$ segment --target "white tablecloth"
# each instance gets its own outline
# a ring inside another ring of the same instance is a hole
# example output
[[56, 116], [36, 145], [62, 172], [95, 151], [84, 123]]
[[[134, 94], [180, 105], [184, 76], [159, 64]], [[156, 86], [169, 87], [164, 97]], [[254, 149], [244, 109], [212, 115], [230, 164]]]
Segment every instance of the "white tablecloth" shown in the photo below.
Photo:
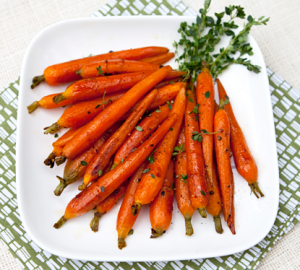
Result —
[[[32, 38], [47, 26], [62, 20], [89, 16], [100, 7], [108, 1], [105, 0], [0, 0], [0, 77], [0, 89], [5, 87], [19, 76], [23, 57], [26, 49]], [[284, 1], [282, 0], [212, 0], [211, 9], [212, 12], [220, 12], [223, 8], [225, 4], [242, 5], [245, 9], [247, 14], [251, 14], [256, 17], [263, 15], [271, 18], [267, 27], [263, 26], [255, 27], [251, 33], [254, 36], [262, 50], [267, 65], [276, 72], [297, 89], [300, 89], [300, 80], [298, 64], [300, 61], [300, 37], [299, 33], [300, 23], [300, 0], [294, 0]], [[258, 268], [259, 270], [288, 269], [300, 269], [300, 225], [298, 224], [282, 239], [281, 239], [262, 261]], [[11, 270], [22, 269], [7, 249], [5, 245], [0, 240], [0, 270]], [[199, 10], [203, 5], [203, 0], [182, 0], [189, 6], [195, 10]]]

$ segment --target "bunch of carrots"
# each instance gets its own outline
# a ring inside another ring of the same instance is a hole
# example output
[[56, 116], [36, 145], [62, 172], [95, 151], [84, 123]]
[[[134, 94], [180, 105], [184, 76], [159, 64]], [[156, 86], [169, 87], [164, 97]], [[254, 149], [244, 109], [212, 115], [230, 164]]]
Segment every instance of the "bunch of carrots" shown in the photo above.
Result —
[[39, 106], [48, 109], [69, 105], [57, 122], [46, 128], [45, 133], [54, 133], [63, 128], [70, 129], [53, 143], [53, 150], [43, 163], [51, 167], [66, 162], [63, 177], [57, 176], [59, 183], [54, 192], [58, 197], [67, 186], [83, 178], [83, 182], [79, 186], [80, 193], [73, 198], [67, 206], [64, 214], [54, 227], [58, 229], [68, 220], [84, 214], [96, 208], [95, 215], [89, 226], [94, 232], [98, 231], [99, 220], [106, 213], [124, 196], [117, 218], [118, 246], [122, 250], [126, 245], [126, 238], [130, 233], [143, 205], [150, 204], [151, 238], [160, 237], [169, 228], [172, 219], [173, 201], [175, 195], [178, 207], [185, 220], [187, 236], [193, 234], [191, 219], [196, 209], [204, 219], [208, 213], [213, 216], [217, 233], [223, 232], [220, 214], [223, 211], [225, 221], [233, 234], [235, 234], [234, 181], [229, 159], [232, 153], [238, 171], [247, 181], [256, 196], [263, 195], [257, 184], [257, 167], [245, 140], [243, 133], [236, 120], [228, 97], [220, 81], [217, 80], [220, 102], [220, 106], [216, 105], [214, 97], [214, 83], [208, 69], [204, 67], [198, 76], [196, 86], [190, 82], [183, 82], [182, 77], [185, 73], [162, 65], [174, 57], [174, 53], [169, 53], [166, 47], [146, 47], [92, 56], [51, 66], [46, 68], [43, 75], [33, 78], [32, 89], [44, 81], [50, 85], [72, 82], [63, 93], [48, 95], [27, 107], [30, 114]]

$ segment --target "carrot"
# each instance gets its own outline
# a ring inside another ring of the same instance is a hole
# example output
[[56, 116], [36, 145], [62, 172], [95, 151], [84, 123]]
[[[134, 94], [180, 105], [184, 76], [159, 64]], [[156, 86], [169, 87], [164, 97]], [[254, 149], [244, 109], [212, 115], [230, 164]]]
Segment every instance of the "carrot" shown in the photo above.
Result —
[[126, 138], [128, 133], [132, 131], [146, 110], [149, 105], [153, 100], [157, 94], [158, 90], [154, 90], [149, 93], [124, 123], [106, 142], [98, 153], [97, 153], [88, 166], [84, 175], [83, 184], [79, 186], [79, 190], [85, 189], [88, 184], [95, 180], [99, 177], [98, 172], [104, 169], [112, 155], [114, 154]]
[[217, 166], [219, 175], [220, 185], [222, 197], [224, 217], [225, 221], [227, 222], [232, 213], [233, 199], [234, 193], [233, 195], [232, 182], [232, 174], [230, 160], [230, 126], [229, 119], [225, 110], [224, 109], [224, 103], [222, 99], [220, 101], [220, 107], [219, 111], [215, 114], [214, 121], [214, 131], [219, 133], [214, 134], [215, 149], [216, 155]]
[[200, 215], [204, 218], [206, 218], [206, 213], [205, 208], [207, 205], [209, 200], [208, 195], [207, 181], [205, 171], [203, 155], [201, 144], [201, 136], [199, 132], [199, 127], [197, 118], [198, 114], [195, 114], [194, 111], [197, 108], [196, 103], [196, 98], [195, 93], [190, 90], [187, 91], [188, 99], [185, 111], [185, 139], [187, 158], [188, 180], [191, 199], [192, 207], [199, 210]]
[[53, 102], [57, 104], [67, 99], [78, 102], [79, 101], [86, 100], [99, 97], [105, 94], [109, 94], [129, 89], [148, 76], [153, 72], [146, 71], [148, 72], [140, 72], [124, 74], [93, 78], [85, 79], [80, 80], [69, 85], [66, 90], [62, 93], [58, 95], [53, 98]]
[[95, 143], [96, 140], [112, 125], [120, 119], [122, 115], [126, 113], [133, 105], [155, 85], [160, 81], [171, 71], [171, 67], [167, 66], [160, 69], [149, 76], [137, 84], [133, 87], [120, 98], [104, 110], [99, 114], [92, 121], [85, 125], [81, 133], [76, 135], [69, 143], [67, 143], [63, 149], [63, 155], [71, 160]]
[[151, 238], [156, 238], [162, 236], [170, 226], [172, 218], [173, 207], [174, 193], [173, 184], [174, 186], [174, 164], [173, 160], [170, 160], [164, 179], [163, 185], [159, 192], [155, 198], [152, 202], [150, 206], [150, 219], [152, 230], [151, 228], [152, 233]]
[[160, 108], [144, 119], [139, 123], [140, 130], [135, 130], [128, 134], [130, 135], [119, 148], [115, 155], [113, 168], [115, 167], [125, 158], [133, 151], [151, 135], [160, 123], [161, 124], [168, 116], [171, 110], [169, 108], [167, 104]]
[[[231, 215], [232, 216], [228, 217], [227, 224], [229, 228], [233, 235], [237, 234], [236, 233], [235, 228], [235, 213], [234, 200], [234, 196], [233, 194], [232, 201]], [[234, 194], [235, 187], [234, 185], [233, 174], [231, 170], [231, 181], [232, 193]]]
[[211, 134], [213, 131], [214, 107], [214, 85], [212, 76], [210, 74], [209, 69], [203, 68], [201, 72], [197, 77], [197, 85], [196, 89], [197, 103], [200, 105], [198, 109], [199, 113], [199, 120], [200, 130], [208, 132], [202, 135], [202, 146], [205, 165], [207, 175], [210, 185], [213, 185], [212, 173], [213, 155], [213, 134]]
[[53, 100], [54, 97], [60, 94], [61, 93], [55, 93], [57, 94], [53, 94], [45, 96], [38, 101], [34, 101], [31, 105], [27, 106], [28, 112], [30, 114], [34, 111], [39, 107], [42, 107], [46, 109], [52, 109], [62, 107], [68, 105], [72, 103], [72, 100], [65, 100], [58, 104], [54, 103]]
[[87, 57], [58, 64], [47, 67], [44, 71], [44, 75], [33, 77], [33, 83], [31, 86], [32, 89], [38, 85], [43, 81], [47, 82], [51, 86], [73, 81], [80, 79], [80, 76], [76, 74], [76, 71], [80, 69], [83, 66], [87, 64], [97, 63], [99, 61], [103, 60], [116, 59], [139, 60], [156, 55], [165, 53], [169, 51], [166, 47], [145, 47], [141, 48], [120, 51], [107, 53], [89, 57]]
[[184, 112], [185, 111], [181, 109], [185, 107], [186, 100], [185, 91], [185, 87], [182, 87], [175, 100], [171, 113], [177, 112], [178, 116], [178, 121], [175, 123], [154, 152], [149, 158], [150, 164], [144, 174], [136, 191], [135, 198], [135, 203], [132, 209], [132, 213], [135, 214], [137, 210], [142, 206], [140, 205], [148, 204], [153, 201], [156, 196], [163, 185], [164, 177], [166, 173], [168, 165], [172, 156], [173, 150], [176, 143], [183, 117]]
[[192, 207], [188, 184], [187, 163], [187, 157], [185, 149], [185, 137], [184, 124], [179, 135], [178, 142], [178, 146], [174, 149], [176, 157], [175, 168], [175, 191], [177, 204], [178, 208], [185, 219], [186, 235], [191, 236], [193, 233], [193, 229], [191, 221], [194, 212], [194, 208]]
[[160, 65], [161, 65], [167, 62], [175, 56], [176, 55], [172, 52], [173, 53], [166, 53], [151, 57], [147, 58], [145, 58], [139, 61], [155, 64]]
[[127, 236], [132, 228], [136, 220], [139, 213], [139, 211], [136, 215], [132, 215], [131, 208], [131, 207], [134, 203], [134, 196], [138, 185], [142, 175], [142, 173], [146, 166], [146, 162], [144, 162], [135, 172], [131, 177], [124, 197], [118, 214], [116, 227], [118, 234], [118, 248], [121, 249], [123, 248], [127, 245], [125, 240]]
[[53, 168], [55, 159], [60, 156], [62, 155], [62, 150], [66, 143], [71, 140], [78, 131], [80, 129], [69, 129], [65, 134], [60, 137], [52, 144], [53, 148], [52, 152], [49, 155], [45, 160], [44, 163], [46, 166], [50, 166], [50, 168]]
[[56, 132], [62, 128], [67, 128], [69, 127], [74, 128], [78, 128], [86, 124], [96, 117], [96, 116], [115, 101], [121, 97], [125, 92], [120, 92], [91, 100], [86, 101], [82, 101], [72, 105], [67, 108], [66, 109], [58, 120], [58, 121], [54, 123], [50, 126], [45, 129], [45, 134], [51, 133], [52, 134]]
[[144, 71], [155, 71], [159, 69], [159, 65], [150, 63], [146, 63], [138, 61], [126, 60], [117, 59], [115, 60], [103, 60], [96, 63], [86, 65], [76, 72], [79, 75], [83, 78], [88, 78], [105, 76], [115, 74], [131, 73], [135, 72]]
[[210, 196], [209, 197], [209, 202], [207, 206], [206, 207], [207, 213], [208, 213], [213, 216], [215, 227], [216, 232], [222, 234], [223, 230], [221, 221], [220, 214], [222, 210], [222, 205], [221, 207], [222, 201], [219, 187], [219, 183], [217, 174], [215, 161], [213, 159], [212, 176], [213, 185], [208, 184], [208, 188]]
[[93, 158], [101, 148], [111, 135], [113, 133], [117, 130], [120, 125], [117, 123], [102, 135], [94, 145], [72, 160], [67, 160], [66, 167], [65, 165], [64, 171], [63, 178], [58, 176], [57, 177], [60, 182], [53, 193], [57, 196], [60, 196], [64, 189], [69, 185], [75, 182], [83, 176], [87, 168], [89, 163], [91, 162]]
[[120, 198], [122, 198], [126, 191], [128, 183], [128, 181], [126, 181], [121, 185], [103, 201], [98, 204], [96, 208], [96, 212], [94, 213], [94, 217], [91, 221], [90, 223], [90, 227], [92, 231], [97, 232], [99, 227], [99, 221], [102, 216], [111, 210], [116, 203], [117, 203]]
[[178, 118], [178, 114], [174, 113], [169, 117], [163, 123], [148, 140], [135, 151], [129, 155], [127, 159], [125, 159], [123, 163], [118, 166], [99, 179], [77, 195], [71, 200], [66, 208], [64, 215], [60, 219], [54, 226], [56, 228], [60, 228], [67, 220], [81, 215], [91, 210], [108, 196], [134, 173], [150, 154], [153, 149], [162, 139]]
[[229, 118], [230, 124], [231, 148], [237, 170], [242, 177], [247, 181], [252, 191], [258, 199], [259, 195], [264, 198], [264, 194], [261, 191], [258, 185], [258, 172], [256, 163], [250, 151], [245, 138], [243, 132], [238, 123], [233, 112], [230, 101], [224, 88], [219, 79], [217, 79], [218, 90], [220, 99], [227, 100], [225, 106], [225, 110]]

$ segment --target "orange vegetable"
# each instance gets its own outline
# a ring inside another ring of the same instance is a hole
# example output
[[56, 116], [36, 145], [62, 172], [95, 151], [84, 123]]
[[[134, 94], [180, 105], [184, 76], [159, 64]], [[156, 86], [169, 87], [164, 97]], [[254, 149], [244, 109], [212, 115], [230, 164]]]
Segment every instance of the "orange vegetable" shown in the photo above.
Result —
[[71, 84], [67, 88], [63, 93], [59, 94], [52, 99], [57, 104], [67, 99], [73, 100], [71, 102], [86, 100], [96, 98], [104, 95], [105, 94], [110, 94], [118, 92], [129, 89], [148, 76], [153, 72], [146, 71], [148, 72], [140, 72], [124, 74], [93, 78], [85, 79], [80, 80]]
[[67, 220], [81, 215], [91, 210], [108, 196], [134, 173], [142, 164], [150, 154], [153, 149], [162, 139], [178, 118], [178, 114], [174, 113], [169, 117], [163, 123], [148, 140], [135, 151], [129, 155], [127, 159], [125, 159], [123, 163], [118, 166], [99, 179], [77, 195], [69, 202], [64, 214], [54, 226], [56, 228], [60, 228]]
[[122, 198], [126, 191], [128, 183], [128, 181], [126, 181], [112, 193], [103, 201], [98, 204], [96, 208], [96, 212], [94, 213], [94, 217], [90, 223], [91, 230], [95, 232], [97, 232], [99, 227], [99, 221], [102, 216], [111, 210], [116, 203], [117, 203], [120, 198]]
[[50, 85], [57, 85], [68, 82], [79, 80], [80, 76], [76, 74], [77, 69], [78, 71], [83, 66], [89, 64], [96, 63], [102, 60], [116, 59], [139, 60], [168, 52], [169, 50], [164, 47], [145, 47], [141, 48], [120, 51], [107, 53], [79, 59], [50, 66], [45, 69], [43, 75], [34, 77], [33, 79], [33, 83], [31, 86], [32, 89], [38, 85], [43, 81], [45, 81]]
[[[214, 107], [214, 85], [212, 76], [207, 68], [203, 68], [201, 72], [197, 77], [197, 85], [196, 89], [197, 103], [200, 105], [198, 109], [199, 113], [199, 120], [200, 130], [205, 130], [209, 133], [213, 132]], [[213, 134], [202, 134], [202, 146], [205, 165], [207, 175], [210, 185], [213, 185], [212, 173], [213, 159]]]
[[131, 73], [135, 72], [144, 71], [155, 71], [159, 69], [159, 65], [137, 61], [127, 60], [115, 59], [117, 60], [103, 60], [96, 63], [90, 64], [83, 66], [79, 71], [78, 69], [77, 74], [81, 76], [83, 78], [88, 78], [105, 76], [115, 74]]
[[178, 116], [178, 121], [175, 123], [167, 134], [149, 159], [151, 164], [147, 167], [147, 171], [144, 173], [136, 192], [135, 197], [135, 204], [132, 210], [134, 214], [141, 206], [141, 205], [148, 204], [153, 201], [156, 196], [163, 185], [164, 177], [166, 173], [168, 165], [172, 156], [173, 151], [179, 134], [181, 125], [183, 118], [184, 110], [181, 109], [185, 107], [186, 100], [185, 91], [185, 87], [182, 87], [175, 100], [171, 113], [177, 112]]
[[206, 218], [206, 213], [205, 209], [208, 203], [209, 198], [207, 185], [207, 181], [205, 171], [203, 154], [200, 140], [198, 120], [196, 118], [198, 115], [192, 112], [197, 108], [196, 103], [196, 98], [195, 93], [190, 90], [187, 90], [188, 99], [185, 111], [185, 142], [186, 148], [187, 158], [188, 180], [190, 193], [192, 206], [194, 209], [198, 209], [199, 212], [202, 217]]
[[54, 133], [62, 128], [67, 128], [69, 127], [74, 128], [78, 128], [86, 124], [92, 120], [101, 112], [119, 98], [124, 95], [124, 92], [120, 92], [91, 100], [86, 101], [82, 101], [72, 105], [67, 108], [66, 109], [58, 120], [58, 121], [54, 123], [49, 127], [46, 128], [45, 134]]
[[170, 226], [172, 218], [173, 207], [174, 193], [173, 184], [174, 186], [174, 164], [173, 160], [170, 160], [164, 179], [163, 185], [159, 192], [155, 198], [152, 202], [150, 206], [150, 220], [152, 229], [152, 233], [151, 238], [156, 238], [162, 236]]
[[220, 99], [226, 100], [227, 98], [228, 102], [224, 107], [227, 114], [229, 118], [230, 124], [231, 148], [237, 170], [242, 177], [247, 181], [251, 189], [257, 198], [259, 198], [259, 194], [262, 198], [264, 195], [261, 191], [258, 185], [257, 178], [258, 180], [258, 172], [256, 163], [250, 151], [243, 133], [236, 119], [234, 114], [226, 92], [221, 82], [217, 79], [218, 90]]
[[139, 120], [145, 112], [150, 103], [151, 103], [157, 94], [158, 90], [154, 90], [149, 93], [136, 109], [132, 113], [127, 119], [124, 123], [106, 142], [99, 152], [97, 153], [88, 166], [84, 175], [83, 184], [78, 188], [81, 190], [85, 188], [90, 183], [95, 180], [99, 177], [98, 172], [104, 169], [110, 159], [124, 141], [129, 133], [134, 129]]
[[223, 100], [220, 100], [220, 107], [219, 111], [215, 114], [214, 121], [214, 131], [219, 133], [214, 133], [215, 150], [220, 184], [222, 197], [224, 218], [227, 223], [232, 214], [233, 204], [233, 196], [234, 196], [232, 183], [233, 183], [231, 166], [230, 161], [230, 126], [229, 119], [225, 110]]
[[183, 126], [179, 135], [178, 142], [177, 150], [175, 165], [175, 190], [177, 205], [179, 210], [183, 216], [185, 220], [186, 234], [190, 236], [193, 234], [193, 229], [191, 221], [194, 212], [194, 208], [192, 207], [188, 184], [187, 161], [187, 157], [185, 149], [185, 135], [184, 126]]
[[146, 62], [154, 64], [161, 65], [167, 62], [175, 56], [176, 55], [172, 52], [173, 53], [166, 53], [151, 57], [147, 58], [145, 58], [139, 61]]
[[160, 81], [171, 71], [171, 67], [167, 66], [158, 70], [137, 84], [133, 87], [120, 98], [95, 117], [92, 121], [85, 125], [81, 133], [76, 135], [71, 141], [67, 143], [63, 149], [63, 155], [71, 160], [95, 143], [96, 140], [111, 126], [120, 119], [122, 115], [126, 113], [133, 105], [155, 85]]
[[132, 215], [131, 207], [134, 203], [134, 196], [138, 185], [142, 175], [142, 173], [146, 166], [146, 162], [144, 162], [136, 171], [131, 177], [124, 197], [118, 214], [116, 227], [118, 234], [118, 248], [121, 249], [125, 247], [126, 247], [126, 242], [125, 240], [127, 236], [132, 228], [136, 220], [139, 213], [138, 211], [136, 215]]
[[59, 196], [67, 186], [75, 182], [83, 176], [88, 166], [94, 157], [111, 135], [119, 128], [120, 124], [118, 122], [114, 125], [100, 137], [94, 145], [80, 155], [75, 158], [76, 159], [70, 160], [68, 159], [66, 164], [64, 170], [63, 178], [58, 176], [56, 177], [61, 181], [53, 193], [57, 196]]
[[151, 116], [147, 117], [140, 122], [139, 125], [142, 131], [134, 130], [130, 133], [127, 135], [130, 135], [119, 148], [115, 155], [113, 168], [114, 167], [115, 167], [125, 158], [136, 148], [142, 143], [152, 134], [159, 124], [161, 124], [168, 116], [171, 110], [169, 109], [167, 104], [152, 113], [151, 112]]

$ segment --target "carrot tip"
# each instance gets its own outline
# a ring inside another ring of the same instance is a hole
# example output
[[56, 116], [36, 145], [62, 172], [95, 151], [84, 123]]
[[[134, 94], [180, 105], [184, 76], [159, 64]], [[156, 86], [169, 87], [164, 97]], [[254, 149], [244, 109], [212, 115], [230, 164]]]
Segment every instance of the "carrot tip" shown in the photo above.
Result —
[[57, 229], [59, 229], [67, 220], [63, 215], [58, 222], [54, 224], [54, 226], [53, 227]]
[[34, 111], [39, 107], [39, 105], [38, 101], [36, 101], [31, 104], [32, 105], [27, 106], [28, 112], [30, 114]]
[[214, 216], [213, 218], [215, 226], [215, 229], [217, 233], [222, 234], [223, 232], [223, 230], [220, 216], [218, 215], [219, 216]]
[[135, 204], [131, 207], [132, 213], [134, 216], [138, 213], [141, 207], [141, 204], [137, 203]]
[[120, 250], [127, 246], [125, 239], [124, 239], [120, 237], [118, 239], [118, 247]]
[[198, 208], [198, 211], [202, 218], [207, 218], [207, 214], [205, 208]]
[[31, 89], [33, 89], [37, 86], [43, 81], [45, 81], [45, 79], [44, 75], [39, 75], [41, 76], [35, 76], [32, 81]]
[[191, 236], [193, 233], [194, 232], [193, 229], [191, 221], [191, 217], [186, 218], [188, 217], [185, 218], [185, 219], [186, 235]]
[[53, 98], [53, 102], [56, 104], [58, 104], [64, 100], [67, 99], [67, 98], [62, 95], [64, 94], [59, 94], [54, 97]]
[[57, 165], [58, 166], [62, 164], [66, 161], [67, 158], [64, 156], [62, 156], [55, 159], [56, 166]]
[[103, 213], [95, 212], [94, 217], [91, 221], [90, 223], [90, 227], [93, 232], [97, 232], [99, 227], [99, 221], [100, 219], [103, 215]]
[[47, 166], [50, 166], [50, 168], [53, 168], [55, 163], [54, 162], [56, 157], [54, 153], [50, 153], [48, 157], [44, 160], [44, 164]]
[[[251, 190], [258, 199], [260, 198], [261, 197], [264, 197], [264, 195], [260, 189], [258, 184], [259, 183], [255, 182], [251, 184], [249, 184], [249, 185], [251, 189]], [[259, 198], [259, 194], [260, 196]]]
[[230, 219], [229, 221], [228, 219], [227, 224], [232, 234], [235, 235], [236, 233], [234, 224]]
[[152, 227], [151, 231], [152, 235], [151, 234], [150, 238], [156, 238], [161, 237], [163, 233], [164, 233], [166, 232], [161, 229], [156, 229], [155, 231]]
[[83, 183], [83, 184], [78, 187], [78, 190], [82, 190], [81, 191], [85, 189], [87, 187], [86, 184]]
[[59, 123], [53, 123], [51, 126], [47, 127], [44, 128], [45, 132], [43, 133], [46, 134], [51, 133], [52, 134], [59, 130], [60, 130], [61, 127], [57, 124]]
[[60, 182], [59, 184], [54, 191], [54, 193], [56, 196], [60, 196], [63, 191], [67, 186], [67, 185], [65, 181], [62, 177], [58, 176], [56, 176]]

